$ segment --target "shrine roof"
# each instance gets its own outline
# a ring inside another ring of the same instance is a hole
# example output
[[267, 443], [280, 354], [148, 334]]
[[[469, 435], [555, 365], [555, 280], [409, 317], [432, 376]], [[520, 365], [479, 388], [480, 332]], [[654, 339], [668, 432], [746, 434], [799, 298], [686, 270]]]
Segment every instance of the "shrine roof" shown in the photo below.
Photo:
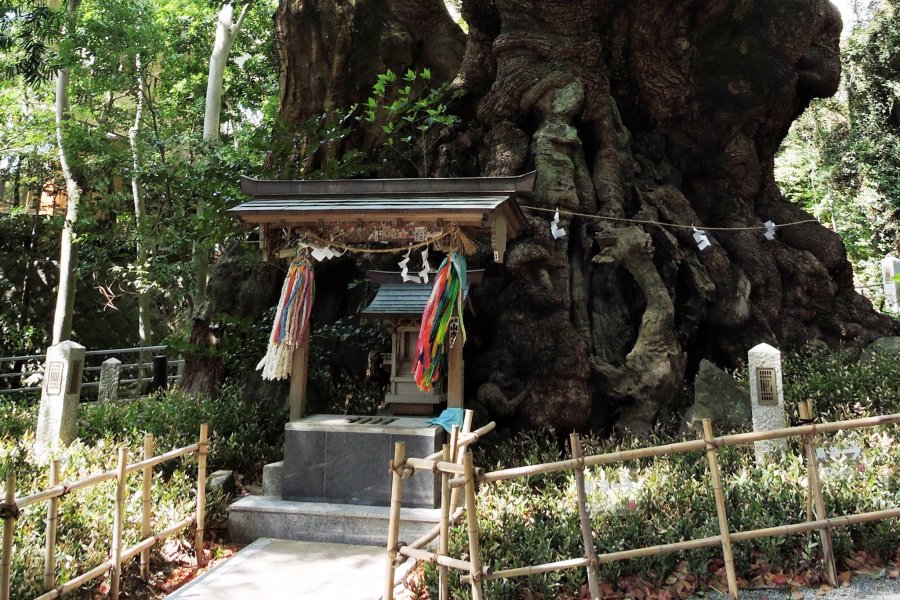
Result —
[[229, 210], [247, 223], [309, 224], [314, 225], [330, 222], [352, 221], [371, 222], [386, 220], [440, 219], [470, 227], [488, 227], [488, 217], [496, 210], [502, 213], [515, 234], [524, 227], [524, 216], [513, 198], [518, 193], [532, 191], [536, 174], [532, 172], [521, 176], [505, 177], [333, 180], [260, 180], [243, 177], [241, 181], [242, 190], [254, 199]]
[[[415, 283], [382, 283], [373, 301], [361, 313], [368, 316], [384, 317], [421, 316], [430, 296], [433, 286], [433, 279], [429, 284]], [[465, 299], [468, 295], [470, 280], [463, 291]]]

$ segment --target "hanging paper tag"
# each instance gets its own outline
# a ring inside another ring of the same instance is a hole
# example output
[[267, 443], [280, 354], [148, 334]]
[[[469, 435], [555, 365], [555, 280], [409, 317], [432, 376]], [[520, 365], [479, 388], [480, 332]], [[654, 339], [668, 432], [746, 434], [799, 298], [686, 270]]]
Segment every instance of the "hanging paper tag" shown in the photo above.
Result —
[[698, 248], [702, 251], [711, 246], [710, 242], [705, 231], [693, 227], [693, 237], [695, 241], [698, 245]]
[[429, 283], [429, 274], [432, 270], [428, 260], [429, 255], [429, 251], [427, 247], [421, 252], [422, 260], [422, 269], [419, 271], [418, 276], [421, 279], [422, 283]]
[[405, 254], [403, 260], [399, 261], [398, 265], [401, 269], [401, 273], [402, 281], [405, 282], [421, 283], [420, 277], [413, 275], [409, 275], [409, 271], [408, 264], [410, 260], [411, 247]]
[[559, 210], [557, 210], [551, 223], [551, 233], [554, 239], [558, 239], [564, 237], [566, 234], [566, 229], [558, 227], [560, 220]]
[[312, 247], [311, 256], [320, 263], [330, 257], [326, 253], [323, 249], [316, 247]]
[[764, 223], [766, 230], [764, 236], [767, 240], [772, 241], [775, 239], [775, 232], [776, 226], [774, 222], [769, 220]]

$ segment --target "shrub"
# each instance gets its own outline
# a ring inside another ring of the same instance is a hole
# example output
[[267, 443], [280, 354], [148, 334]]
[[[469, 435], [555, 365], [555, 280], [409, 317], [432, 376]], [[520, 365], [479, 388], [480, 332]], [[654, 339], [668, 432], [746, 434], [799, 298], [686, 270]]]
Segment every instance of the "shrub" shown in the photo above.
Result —
[[[144, 433], [153, 433], [157, 453], [197, 442], [200, 424], [207, 421], [210, 431], [208, 469], [227, 468], [241, 471], [249, 477], [258, 477], [264, 464], [280, 454], [286, 417], [283, 407], [243, 402], [234, 387], [228, 387], [217, 399], [193, 398], [178, 391], [171, 391], [159, 396], [121, 403], [86, 403], [81, 405], [79, 416], [80, 438], [58, 455], [63, 467], [62, 481], [74, 481], [95, 473], [115, 469], [118, 445], [129, 447], [129, 463], [141, 459]], [[116, 482], [107, 482], [70, 493], [61, 500], [57, 552], [57, 580], [62, 583], [106, 560], [110, 545]], [[47, 469], [35, 457], [32, 450], [37, 407], [0, 402], [0, 417], [4, 426], [0, 437], [0, 477], [15, 471], [19, 497], [48, 487]], [[13, 556], [12, 598], [35, 597], [41, 593], [44, 557], [46, 503], [38, 503], [24, 509], [17, 523]], [[161, 531], [194, 513], [196, 497], [196, 458], [188, 457], [165, 463], [154, 470], [153, 493], [154, 531]], [[128, 476], [124, 545], [128, 547], [139, 541], [142, 492], [142, 478], [138, 473]], [[208, 516], [224, 509], [226, 499], [209, 494]]]
[[[603, 553], [718, 535], [716, 511], [704, 452], [693, 452], [586, 470], [588, 500], [596, 546]], [[583, 556], [573, 474], [568, 472], [483, 485], [477, 495], [482, 561], [496, 570], [544, 563]], [[813, 398], [823, 421], [900, 412], [900, 380], [890, 365], [861, 366], [843, 353], [819, 352], [788, 356], [785, 369], [787, 403]], [[784, 459], [761, 467], [755, 463], [752, 446], [729, 447], [718, 450], [731, 531], [745, 531], [807, 520], [806, 472], [799, 440], [793, 439]], [[842, 459], [823, 467], [823, 488], [829, 516], [838, 516], [896, 507], [900, 502], [900, 473], [895, 467], [900, 457], [896, 426], [846, 432], [820, 439], [819, 445], [858, 446], [863, 450], [859, 461]], [[749, 579], [754, 569], [767, 566], [791, 570], [809, 567], [822, 572], [818, 532], [766, 538], [733, 544], [738, 575]], [[681, 553], [601, 565], [600, 579], [614, 584], [626, 576], [638, 576], [660, 587], [684, 560], [693, 573], [705, 576], [712, 560], [722, 558], [720, 545]], [[487, 470], [568, 459], [554, 436], [531, 434], [492, 445], [488, 436], [476, 455], [476, 464]], [[574, 597], [586, 578], [583, 568], [507, 580], [485, 582], [486, 598], [522, 598], [527, 588], [533, 597]], [[900, 525], [892, 519], [832, 530], [837, 561], [857, 548], [889, 559], [897, 549]], [[614, 440], [584, 439], [586, 455], [665, 444], [683, 439], [658, 431], [650, 436]], [[468, 556], [466, 527], [456, 527], [451, 535], [451, 555]], [[426, 584], [436, 598], [437, 569], [425, 564]], [[468, 589], [451, 575], [452, 596], [468, 598]], [[621, 485], [626, 478], [632, 482], [629, 488]]]

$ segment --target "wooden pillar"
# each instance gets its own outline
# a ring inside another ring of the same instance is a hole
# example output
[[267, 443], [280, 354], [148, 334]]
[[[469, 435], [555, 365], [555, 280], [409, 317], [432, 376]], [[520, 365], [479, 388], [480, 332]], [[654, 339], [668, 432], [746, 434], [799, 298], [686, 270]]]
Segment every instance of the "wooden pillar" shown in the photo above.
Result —
[[464, 381], [463, 344], [462, 335], [457, 335], [455, 342], [450, 348], [448, 352], [447, 400], [447, 408], [463, 408], [463, 385]]
[[309, 356], [310, 331], [309, 323], [301, 339], [300, 345], [293, 351], [290, 381], [289, 401], [291, 422], [305, 417], [307, 398], [307, 383]]

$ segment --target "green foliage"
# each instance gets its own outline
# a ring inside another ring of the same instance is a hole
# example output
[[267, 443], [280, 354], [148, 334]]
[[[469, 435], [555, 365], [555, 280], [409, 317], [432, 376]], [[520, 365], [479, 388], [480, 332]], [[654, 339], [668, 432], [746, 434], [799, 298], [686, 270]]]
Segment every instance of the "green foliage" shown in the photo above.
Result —
[[82, 403], [79, 418], [79, 437], [85, 444], [95, 444], [111, 438], [139, 446], [146, 432], [153, 434], [157, 448], [181, 447], [196, 441], [201, 423], [209, 423], [210, 438], [208, 462], [210, 470], [225, 468], [235, 470], [252, 477], [261, 473], [262, 466], [277, 459], [281, 452], [283, 441], [283, 428], [287, 415], [281, 401], [272, 397], [263, 402], [247, 402], [241, 399], [237, 385], [228, 384], [216, 399], [192, 397], [178, 390], [172, 390], [159, 397], [148, 397], [123, 403]]
[[835, 98], [815, 101], [793, 127], [777, 160], [776, 177], [786, 195], [836, 230], [843, 238], [862, 285], [880, 284], [879, 261], [888, 254], [900, 252], [900, 157], [900, 91], [896, 83], [900, 74], [900, 25], [896, 17], [900, 2], [890, 0], [883, 3], [871, 22], [857, 29], [848, 41], [843, 53], [844, 75], [841, 92]]
[[[589, 507], [598, 552], [606, 553], [718, 535], [718, 524], [705, 453], [693, 452], [585, 470]], [[496, 570], [544, 563], [583, 556], [573, 474], [566, 472], [484, 485], [479, 491], [478, 506], [482, 560]], [[843, 352], [791, 355], [784, 364], [787, 402], [813, 398], [822, 421], [900, 412], [900, 384], [890, 363], [862, 366]], [[808, 517], [805, 469], [798, 440], [791, 440], [786, 458], [761, 467], [755, 463], [752, 446], [729, 447], [718, 450], [731, 531], [743, 531], [805, 521]], [[897, 426], [851, 431], [819, 440], [820, 446], [858, 446], [864, 450], [858, 462], [843, 458], [823, 467], [823, 487], [829, 515], [846, 515], [895, 507], [900, 501], [900, 474], [895, 467], [900, 457]], [[752, 569], [767, 566], [779, 569], [822, 568], [818, 536], [815, 532], [733, 544], [738, 575], [748, 577]], [[600, 578], [614, 586], [622, 577], [637, 575], [659, 587], [683, 560], [701, 578], [708, 576], [710, 562], [721, 557], [721, 548], [716, 546], [679, 553], [601, 565]], [[568, 459], [557, 440], [550, 435], [530, 434], [479, 449], [475, 462], [487, 470]], [[575, 594], [586, 580], [582, 569], [484, 583], [486, 598], [517, 598], [529, 590], [532, 596], [557, 597]], [[891, 559], [900, 538], [900, 524], [892, 519], [833, 530], [838, 562], [856, 548]], [[598, 454], [670, 443], [684, 439], [661, 432], [640, 438], [583, 440], [586, 454]], [[451, 535], [451, 555], [466, 557], [468, 550], [465, 527], [457, 527]], [[425, 564], [426, 582], [434, 598], [438, 578], [434, 567]], [[468, 590], [451, 575], [453, 597], [468, 597]]]
[[[318, 328], [312, 334], [314, 342], [311, 347], [309, 373], [311, 402], [314, 411], [335, 414], [362, 415], [374, 415], [381, 407], [384, 398], [386, 373], [375, 372], [375, 359], [390, 349], [390, 338], [384, 328], [362, 323], [355, 315]], [[349, 373], [340, 366], [336, 356], [339, 351], [366, 365], [364, 373]]]
[[0, 2], [0, 72], [7, 78], [22, 77], [28, 84], [35, 84], [52, 76], [53, 66], [50, 57], [50, 46], [59, 36], [62, 21], [61, 12], [50, 7], [39, 1], [24, 0], [17, 2]]
[[[196, 398], [174, 391], [157, 398], [148, 398], [125, 403], [82, 404], [79, 417], [80, 439], [58, 454], [63, 466], [63, 481], [72, 481], [115, 468], [117, 446], [127, 445], [132, 463], [141, 457], [144, 433], [154, 434], [156, 454], [197, 442], [201, 422], [208, 422], [210, 430], [208, 465], [209, 471], [221, 468], [236, 469], [251, 478], [260, 476], [262, 466], [280, 454], [283, 443], [283, 426], [287, 416], [280, 402], [250, 403], [242, 401], [234, 387], [228, 387], [218, 399]], [[61, 501], [57, 556], [59, 582], [64, 582], [108, 559], [115, 489], [114, 481], [70, 493]], [[0, 400], [0, 477], [15, 471], [19, 497], [48, 487], [47, 473], [32, 453], [33, 429], [38, 409]], [[17, 524], [13, 557], [12, 598], [36, 597], [41, 592], [46, 504], [40, 503], [24, 510]], [[188, 458], [166, 463], [156, 469], [153, 481], [154, 530], [158, 532], [194, 513], [196, 494], [196, 459]], [[126, 496], [126, 526], [124, 543], [129, 547], [139, 541], [142, 489], [141, 476], [129, 475]], [[209, 495], [208, 515], [224, 509], [224, 497]]]
[[359, 118], [361, 122], [377, 129], [379, 136], [387, 147], [414, 167], [420, 177], [427, 177], [430, 170], [432, 150], [440, 140], [440, 133], [446, 128], [459, 122], [459, 118], [449, 113], [448, 105], [461, 92], [450, 92], [449, 85], [431, 86], [431, 73], [427, 68], [419, 72], [409, 70], [402, 76], [389, 70], [379, 76]]

